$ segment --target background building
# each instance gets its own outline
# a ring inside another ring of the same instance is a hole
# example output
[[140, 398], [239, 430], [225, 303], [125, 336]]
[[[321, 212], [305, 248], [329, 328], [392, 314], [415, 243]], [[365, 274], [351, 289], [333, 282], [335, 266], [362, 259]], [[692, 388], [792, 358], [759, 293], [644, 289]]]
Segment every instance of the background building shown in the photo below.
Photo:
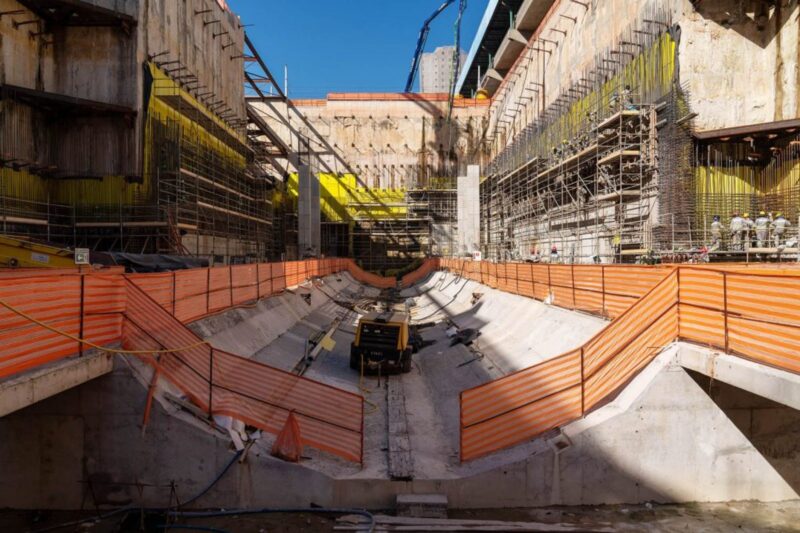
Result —
[[245, 98], [244, 59], [255, 56], [238, 18], [219, 0], [193, 0], [178, 3], [170, 0], [78, 1], [0, 0], [0, 211], [3, 233], [101, 251], [205, 256], [220, 261], [275, 257], [284, 252], [284, 235], [273, 199], [282, 175], [270, 162], [287, 154], [264, 137]]
[[[453, 82], [453, 78], [458, 78], [459, 73], [453, 73], [453, 52], [455, 47], [451, 46], [446, 46], [442, 47], [437, 47], [434, 52], [422, 54], [420, 70], [420, 93], [449, 93]], [[465, 63], [467, 55], [464, 51], [460, 51], [459, 72]]]

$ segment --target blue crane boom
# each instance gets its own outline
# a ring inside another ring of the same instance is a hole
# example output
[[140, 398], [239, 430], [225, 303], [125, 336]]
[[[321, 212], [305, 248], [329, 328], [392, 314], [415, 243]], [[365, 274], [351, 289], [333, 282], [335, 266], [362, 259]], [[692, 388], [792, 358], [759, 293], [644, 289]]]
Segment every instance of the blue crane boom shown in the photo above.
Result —
[[415, 53], [412, 59], [411, 69], [407, 81], [405, 88], [406, 93], [412, 92], [414, 83], [421, 59], [424, 48], [430, 29], [430, 25], [434, 19], [440, 15], [446, 8], [455, 2], [455, 0], [445, 0], [433, 14], [426, 19], [420, 31]]

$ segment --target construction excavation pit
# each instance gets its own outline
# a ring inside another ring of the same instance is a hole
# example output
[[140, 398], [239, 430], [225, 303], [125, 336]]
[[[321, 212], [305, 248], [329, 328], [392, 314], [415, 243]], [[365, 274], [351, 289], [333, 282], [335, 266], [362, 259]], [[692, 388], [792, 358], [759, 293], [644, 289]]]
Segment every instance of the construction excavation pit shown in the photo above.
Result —
[[[36, 366], [2, 382], [4, 441], [3, 498], [10, 508], [84, 509], [88, 520], [112, 526], [118, 513], [150, 520], [164, 513], [177, 524], [194, 509], [298, 509], [298, 513], [331, 510], [319, 528], [409, 527], [512, 528], [496, 517], [525, 516], [513, 528], [559, 531], [617, 527], [735, 527], [739, 504], [729, 504], [722, 516], [694, 515], [685, 507], [651, 509], [672, 502], [767, 501], [754, 509], [754, 529], [777, 527], [775, 515], [797, 516], [794, 435], [800, 424], [800, 379], [793, 371], [790, 352], [745, 340], [743, 330], [761, 331], [764, 317], [780, 311], [766, 304], [746, 314], [735, 311], [748, 297], [739, 287], [758, 285], [762, 294], [785, 298], [800, 291], [796, 269], [677, 267], [575, 266], [431, 259], [399, 281], [363, 272], [350, 260], [331, 259], [135, 274], [113, 269], [73, 272], [12, 271], [1, 275], [3, 318], [38, 340], [27, 357], [16, 342], [6, 343], [6, 366]], [[85, 351], [77, 356], [37, 365], [32, 359], [63, 348], [69, 326], [40, 320], [82, 291]], [[648, 506], [632, 525], [620, 504]], [[3, 516], [15, 528], [29, 516], [19, 511]], [[559, 509], [555, 522], [533, 509]], [[454, 525], [452, 518], [467, 509], [479, 510]], [[717, 312], [694, 302], [723, 301]], [[396, 510], [396, 517], [361, 510]], [[741, 355], [714, 346], [734, 344]], [[225, 522], [226, 514], [205, 517]]]
[[0, 0], [0, 532], [89, 531], [105, 532], [458, 531], [800, 531], [800, 2], [793, 0], [418, 0], [411, 2], [202, 0]]

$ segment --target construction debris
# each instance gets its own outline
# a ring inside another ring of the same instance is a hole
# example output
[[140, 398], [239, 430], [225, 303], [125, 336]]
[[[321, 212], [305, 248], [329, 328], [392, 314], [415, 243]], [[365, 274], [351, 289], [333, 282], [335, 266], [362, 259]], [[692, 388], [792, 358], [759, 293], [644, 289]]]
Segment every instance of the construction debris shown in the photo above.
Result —
[[[614, 532], [614, 528], [610, 526], [586, 528], [566, 525], [535, 522], [513, 522], [490, 520], [447, 519], [403, 517], [395, 517], [383, 515], [375, 515], [375, 532], [390, 532], [394, 531], [417, 532], [538, 532], [558, 533], [579, 532]], [[368, 531], [369, 521], [364, 517], [357, 515], [348, 515], [337, 519], [336, 531]]]

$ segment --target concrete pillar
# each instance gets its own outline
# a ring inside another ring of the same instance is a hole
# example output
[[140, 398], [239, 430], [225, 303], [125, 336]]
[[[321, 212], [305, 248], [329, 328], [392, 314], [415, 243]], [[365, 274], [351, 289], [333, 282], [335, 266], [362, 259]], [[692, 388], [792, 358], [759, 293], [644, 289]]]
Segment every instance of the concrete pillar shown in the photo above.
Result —
[[301, 258], [306, 254], [316, 255], [320, 254], [321, 234], [320, 191], [319, 181], [308, 165], [299, 165], [298, 170], [299, 177], [298, 182], [298, 236], [299, 254]]
[[479, 166], [470, 164], [467, 168], [467, 176], [457, 177], [457, 220], [458, 224], [457, 245], [457, 252], [463, 255], [480, 249], [480, 233], [479, 218], [480, 214], [479, 199]]

